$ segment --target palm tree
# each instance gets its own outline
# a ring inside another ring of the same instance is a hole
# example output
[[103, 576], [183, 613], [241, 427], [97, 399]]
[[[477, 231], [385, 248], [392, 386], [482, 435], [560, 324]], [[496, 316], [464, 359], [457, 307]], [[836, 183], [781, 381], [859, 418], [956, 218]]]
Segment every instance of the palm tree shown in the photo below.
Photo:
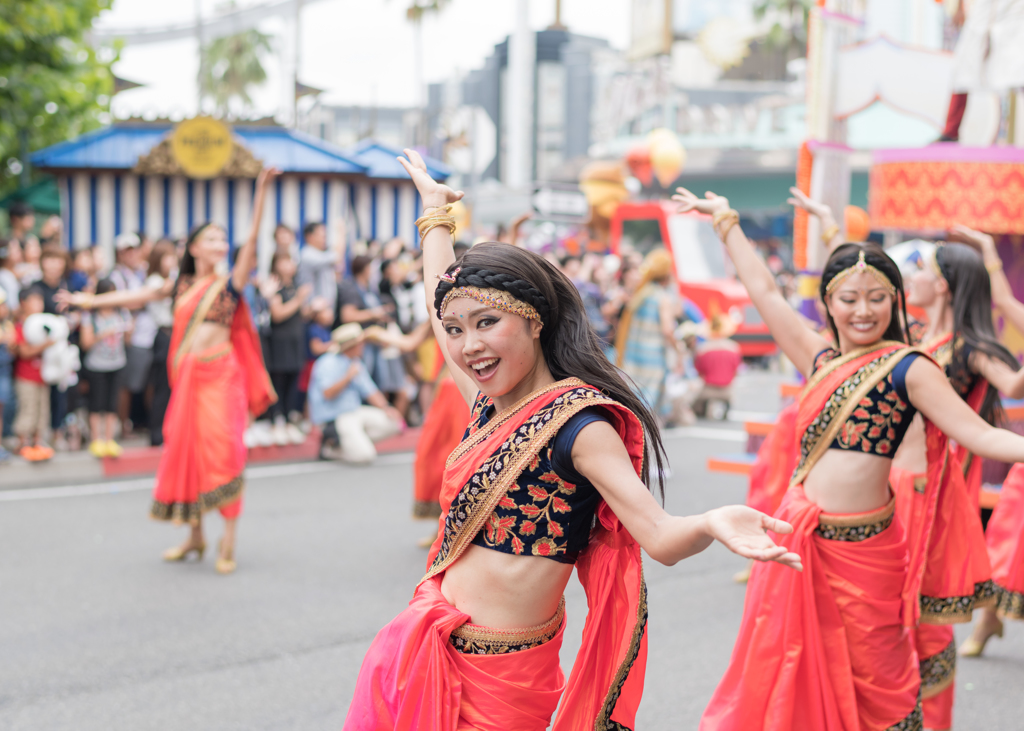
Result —
[[240, 33], [215, 39], [202, 50], [199, 77], [200, 90], [203, 97], [213, 100], [218, 116], [229, 116], [234, 109], [238, 113], [233, 116], [241, 116], [252, 108], [251, 90], [266, 81], [267, 75], [263, 63], [264, 56], [271, 52], [271, 36], [253, 28]]

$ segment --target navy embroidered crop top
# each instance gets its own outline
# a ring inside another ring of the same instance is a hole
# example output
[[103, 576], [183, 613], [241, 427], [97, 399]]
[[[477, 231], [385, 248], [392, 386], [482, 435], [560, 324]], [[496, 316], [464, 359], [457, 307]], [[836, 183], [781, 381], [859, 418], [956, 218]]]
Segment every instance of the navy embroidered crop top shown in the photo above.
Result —
[[[226, 284], [217, 295], [206, 314], [203, 321], [225, 326], [231, 328], [239, 300], [239, 294], [235, 289], [230, 277]], [[186, 292], [196, 282], [196, 275], [179, 275], [174, 291], [175, 299]]]
[[[595, 487], [574, 468], [570, 452], [577, 436], [584, 426], [597, 421], [609, 421], [598, 406], [584, 409], [570, 418], [520, 475], [471, 542], [476, 545], [516, 555], [532, 555], [548, 558], [563, 563], [574, 563], [580, 553], [588, 544], [597, 506], [602, 498]], [[487, 423], [494, 414], [494, 406], [489, 403], [481, 409], [475, 408], [473, 413], [478, 413], [471, 426], [478, 429]]]
[[[907, 369], [920, 353], [910, 353], [901, 360], [884, 379], [863, 398], [839, 431], [829, 448], [867, 453], [892, 458], [902, 441], [916, 412], [916, 408], [910, 403], [905, 382]], [[839, 351], [830, 348], [818, 353], [814, 362], [814, 372], [840, 355]]]

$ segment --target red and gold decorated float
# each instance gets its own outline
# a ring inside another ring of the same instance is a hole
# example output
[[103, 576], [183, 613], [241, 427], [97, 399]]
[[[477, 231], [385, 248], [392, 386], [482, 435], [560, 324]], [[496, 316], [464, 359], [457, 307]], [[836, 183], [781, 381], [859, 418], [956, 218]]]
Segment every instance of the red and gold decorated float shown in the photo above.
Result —
[[879, 150], [875, 152], [870, 176], [869, 203], [872, 228], [923, 231], [946, 230], [957, 224], [994, 234], [1024, 234], [1024, 149], [1010, 146], [964, 147], [954, 144], [936, 144], [924, 148]]

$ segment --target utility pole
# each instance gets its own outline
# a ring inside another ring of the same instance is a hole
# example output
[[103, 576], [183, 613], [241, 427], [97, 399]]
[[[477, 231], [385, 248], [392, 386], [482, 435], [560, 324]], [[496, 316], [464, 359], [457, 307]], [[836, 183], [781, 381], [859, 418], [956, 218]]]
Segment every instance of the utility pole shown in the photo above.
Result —
[[561, 20], [561, 16], [562, 0], [555, 0], [555, 14], [554, 21], [548, 28], [548, 30], [568, 30]]
[[196, 112], [197, 116], [202, 115], [203, 95], [203, 79], [205, 68], [205, 59], [203, 38], [202, 17], [202, 0], [195, 0], [195, 34], [198, 48], [199, 68], [196, 79], [197, 83], [197, 108]]
[[505, 164], [507, 168], [502, 174], [508, 187], [517, 191], [526, 191], [533, 179], [534, 159], [533, 131], [534, 127], [534, 84], [536, 53], [536, 37], [529, 27], [529, 0], [517, 0], [515, 29], [509, 41], [508, 75], [507, 73], [509, 107], [505, 112], [507, 121], [508, 137], [507, 151]]

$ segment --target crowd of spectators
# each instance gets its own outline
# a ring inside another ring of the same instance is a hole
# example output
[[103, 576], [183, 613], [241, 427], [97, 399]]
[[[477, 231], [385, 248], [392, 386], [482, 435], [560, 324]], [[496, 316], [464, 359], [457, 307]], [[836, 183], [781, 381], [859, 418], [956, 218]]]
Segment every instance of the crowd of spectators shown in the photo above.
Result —
[[[135, 433], [157, 446], [163, 443], [162, 426], [170, 395], [166, 363], [171, 338], [173, 291], [183, 242], [123, 232], [114, 242], [115, 261], [108, 262], [102, 247], [85, 247], [70, 253], [61, 245], [60, 218], [48, 219], [37, 237], [32, 209], [16, 203], [10, 210], [10, 236], [0, 241], [0, 396], [5, 444], [29, 460], [49, 459], [56, 450], [88, 449], [98, 457], [116, 457], [122, 452], [118, 440]], [[330, 240], [324, 223], [312, 222], [303, 227], [301, 247], [293, 230], [282, 224], [276, 228], [269, 272], [254, 273], [243, 293], [262, 341], [267, 369], [279, 401], [250, 425], [245, 438], [250, 447], [302, 443], [315, 425], [325, 436], [323, 452], [356, 463], [375, 457], [373, 442], [423, 420], [444, 359], [430, 329], [419, 250], [400, 239], [360, 244], [347, 251], [343, 225]], [[705, 325], [677, 328], [692, 315], [665, 272], [651, 279], [652, 263], [634, 251], [618, 256], [555, 249], [547, 255], [577, 287], [592, 325], [611, 358], [637, 381], [668, 424], [688, 422], [705, 376], [713, 395], [725, 397], [740, 359], [719, 322], [711, 333]], [[655, 295], [654, 359], [658, 376], [651, 387], [624, 362], [620, 351], [630, 328], [643, 323], [644, 297]], [[48, 375], [42, 361], [61, 331], [36, 339], [24, 322], [38, 313], [61, 318], [70, 343], [82, 351], [77, 377]], [[136, 310], [113, 308], [87, 313], [63, 307], [57, 292], [157, 289], [164, 295]], [[0, 461], [11, 454], [0, 446]]]

